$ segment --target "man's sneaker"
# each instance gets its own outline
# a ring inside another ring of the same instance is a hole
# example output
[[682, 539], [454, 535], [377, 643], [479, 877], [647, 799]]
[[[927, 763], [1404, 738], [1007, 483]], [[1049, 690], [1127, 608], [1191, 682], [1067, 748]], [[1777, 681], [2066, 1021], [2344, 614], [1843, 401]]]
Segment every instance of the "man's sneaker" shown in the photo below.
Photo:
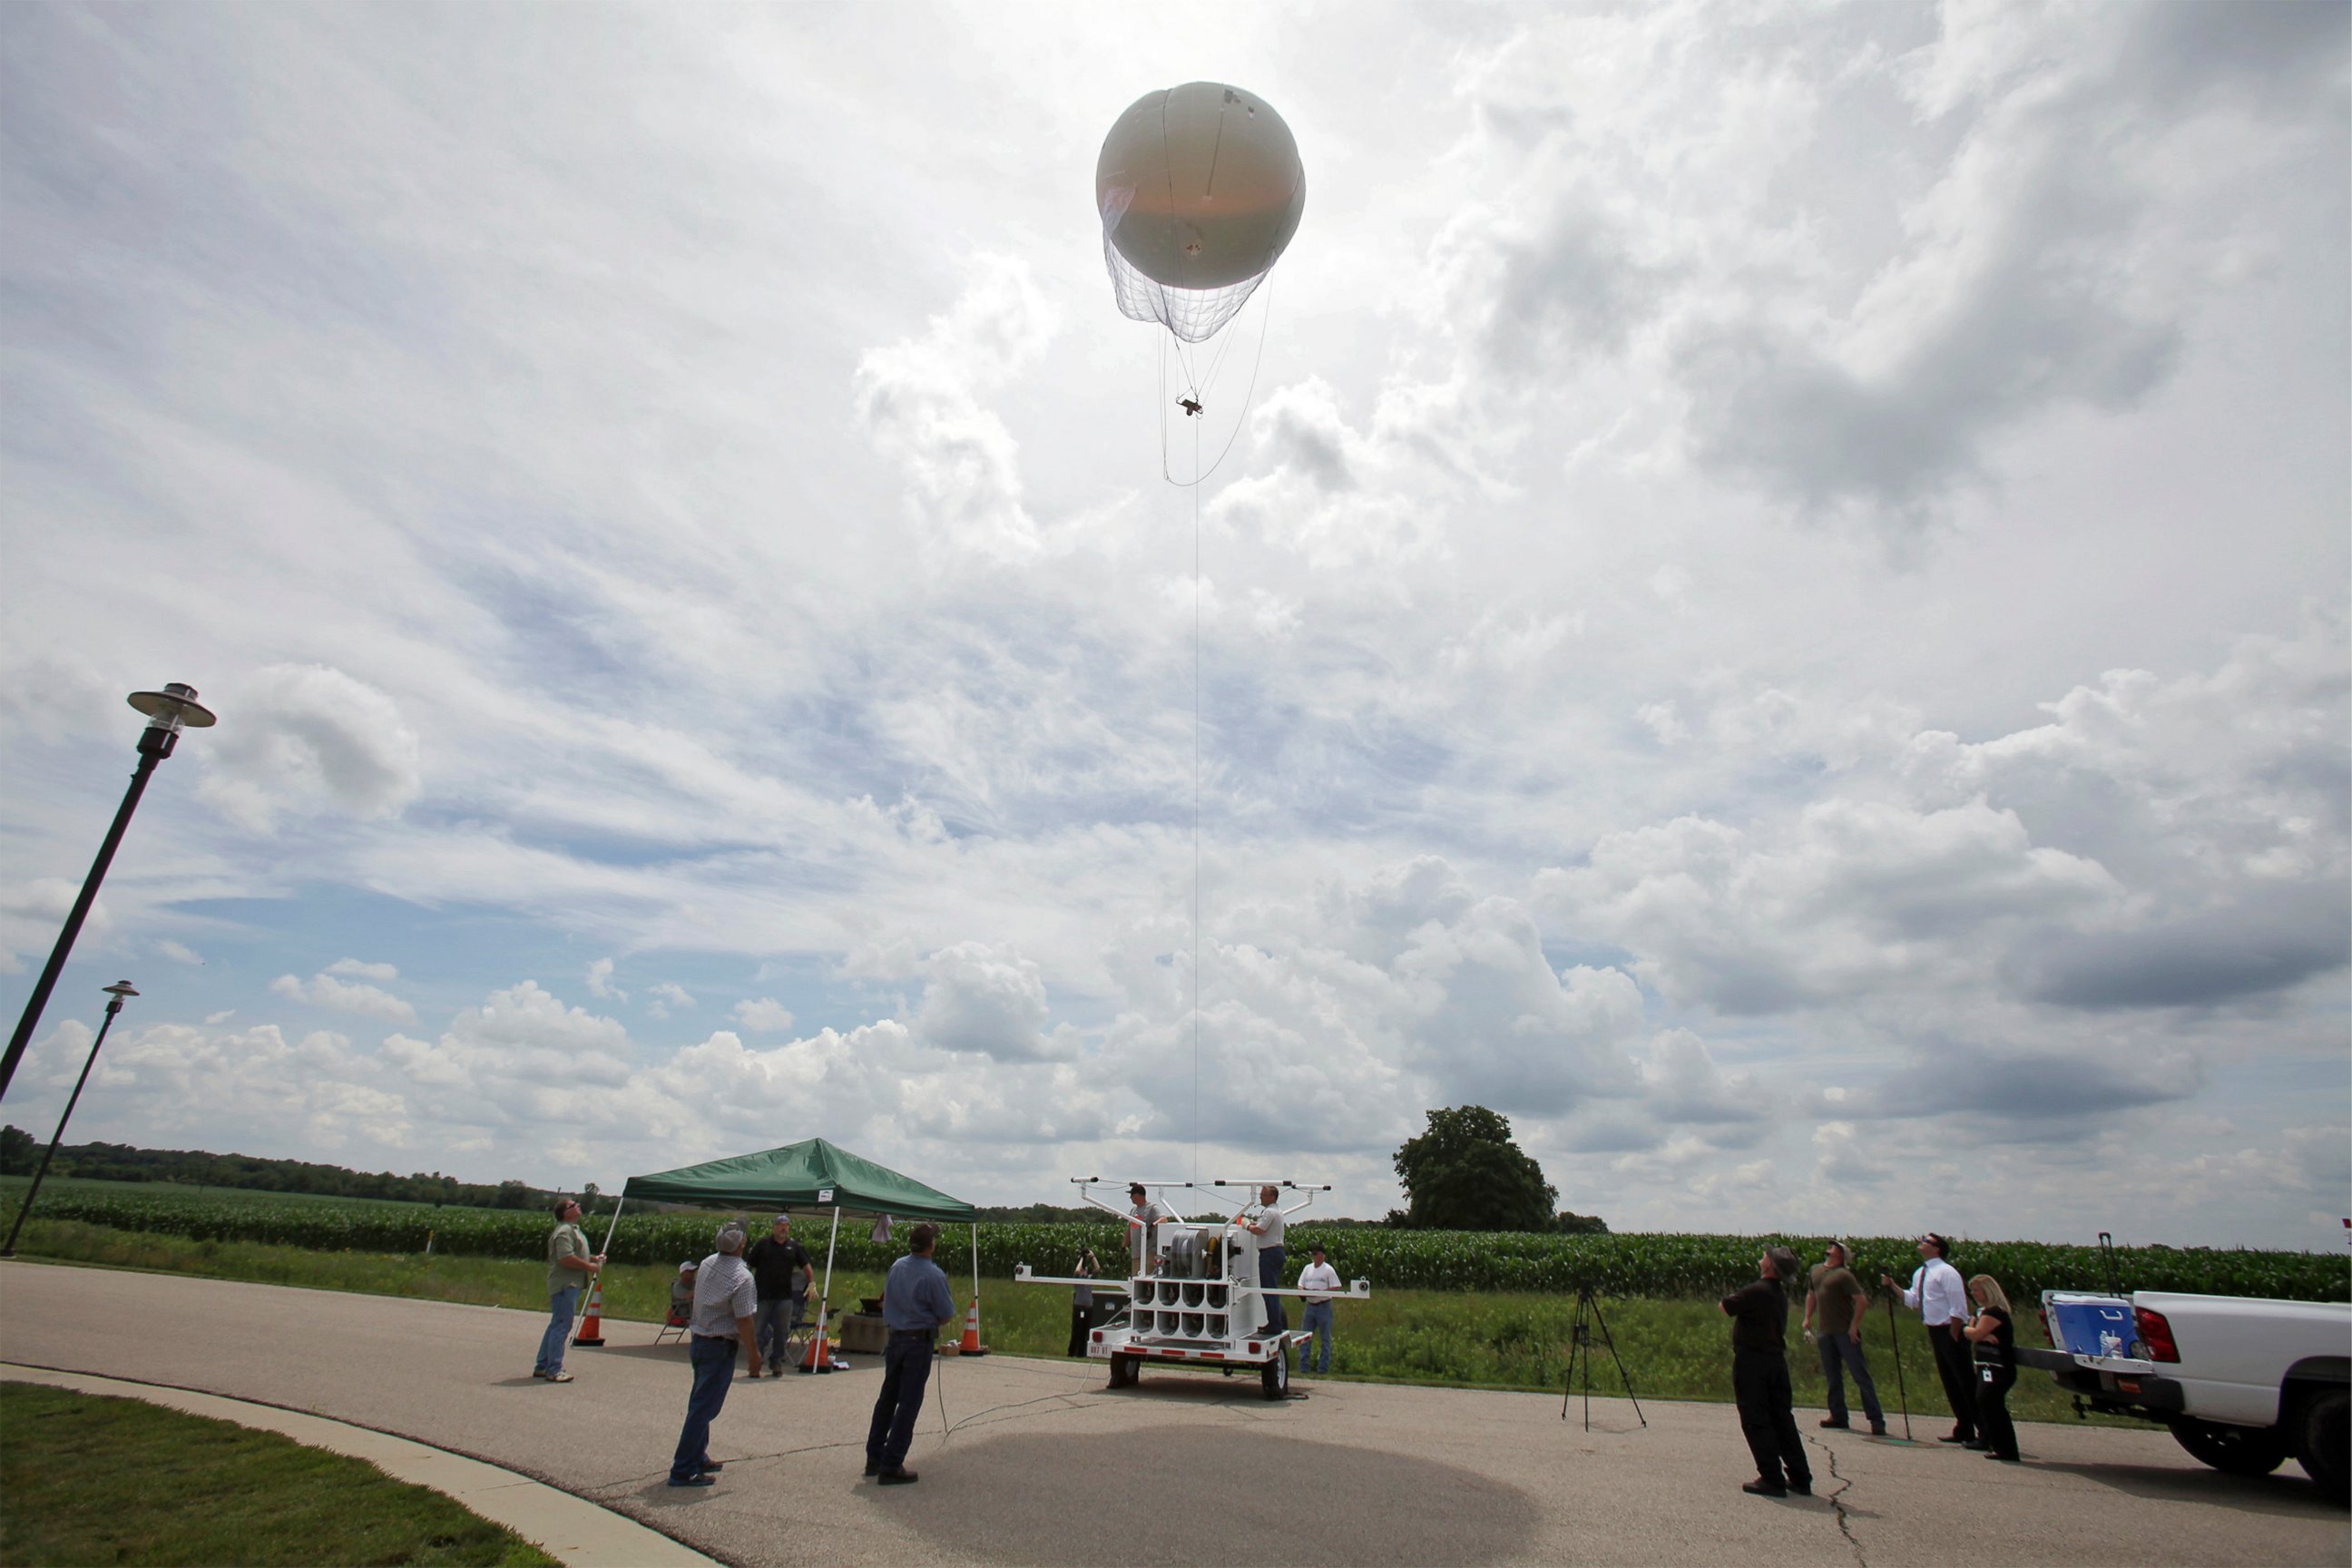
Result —
[[1741, 1489], [1744, 1493], [1769, 1497], [1783, 1497], [1787, 1495], [1787, 1488], [1780, 1483], [1767, 1481], [1760, 1479], [1743, 1484]]
[[919, 1479], [918, 1473], [903, 1468], [884, 1469], [878, 1478], [878, 1484], [885, 1486], [913, 1484]]
[[716, 1485], [716, 1478], [709, 1473], [698, 1473], [690, 1478], [683, 1479], [672, 1476], [667, 1482], [668, 1486], [674, 1488], [697, 1487], [710, 1487]]
[[1871, 1423], [1869, 1429], [1869, 1435], [1874, 1437], [1885, 1437], [1887, 1434], [1887, 1429], [1884, 1421]]
[[1818, 1424], [1822, 1428], [1841, 1430], [1849, 1429], [1850, 1425], [1847, 1420], [1824, 1416]]
[[1808, 1480], [1801, 1482], [1791, 1481], [1787, 1484], [1787, 1491], [1792, 1495], [1811, 1497], [1812, 1493], [1811, 1481]]

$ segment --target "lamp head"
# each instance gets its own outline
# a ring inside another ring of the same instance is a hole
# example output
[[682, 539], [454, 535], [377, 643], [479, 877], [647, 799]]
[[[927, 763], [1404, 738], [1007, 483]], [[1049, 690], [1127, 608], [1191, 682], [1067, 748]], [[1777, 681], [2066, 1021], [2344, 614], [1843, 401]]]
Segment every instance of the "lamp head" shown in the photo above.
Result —
[[217, 722], [215, 713], [195, 700], [197, 689], [184, 683], [171, 682], [160, 691], [132, 692], [126, 700], [131, 708], [148, 716], [149, 723], [139, 741], [139, 751], [160, 758], [170, 755], [183, 727], [207, 728]]
[[129, 981], [123, 980], [101, 989], [106, 993], [120, 998], [126, 998], [140, 994]]

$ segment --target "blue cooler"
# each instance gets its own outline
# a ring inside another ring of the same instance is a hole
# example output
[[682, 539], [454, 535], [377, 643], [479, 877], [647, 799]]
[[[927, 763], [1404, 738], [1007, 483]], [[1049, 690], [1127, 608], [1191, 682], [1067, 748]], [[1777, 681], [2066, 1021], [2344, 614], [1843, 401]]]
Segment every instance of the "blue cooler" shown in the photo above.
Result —
[[2111, 1358], [2136, 1358], [2137, 1351], [2136, 1324], [2130, 1300], [2104, 1295], [2053, 1291], [2044, 1293], [2043, 1303], [2053, 1338], [2058, 1348], [2071, 1354]]

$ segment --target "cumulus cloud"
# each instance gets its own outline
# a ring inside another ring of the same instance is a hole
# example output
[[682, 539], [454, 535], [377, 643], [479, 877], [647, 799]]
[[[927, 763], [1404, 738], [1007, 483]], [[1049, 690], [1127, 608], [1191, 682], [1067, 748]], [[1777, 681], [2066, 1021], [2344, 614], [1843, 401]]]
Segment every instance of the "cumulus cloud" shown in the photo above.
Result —
[[388, 963], [373, 963], [344, 956], [329, 965], [325, 973], [334, 975], [379, 983], [389, 983], [398, 978], [397, 967]]
[[1003, 1061], [1036, 1061], [1070, 1054], [1066, 1040], [1048, 1037], [1045, 1027], [1052, 1013], [1040, 966], [1033, 961], [980, 942], [967, 942], [939, 951], [924, 962], [925, 991], [912, 1023], [921, 1039], [950, 1051], [980, 1053]]
[[397, 1023], [413, 1023], [416, 1016], [412, 1005], [374, 985], [340, 979], [332, 973], [320, 973], [305, 982], [287, 973], [271, 982], [270, 991], [310, 1005], [380, 1018]]
[[202, 965], [205, 961], [194, 950], [174, 940], [163, 939], [157, 942], [157, 950], [167, 957], [178, 963], [194, 965]]
[[747, 1028], [758, 1033], [775, 1033], [789, 1029], [794, 1021], [792, 1012], [773, 998], [763, 997], [739, 1001], [733, 1009], [735, 1017]]
[[361, 817], [395, 816], [422, 789], [418, 739], [391, 696], [326, 664], [266, 666], [227, 691], [222, 707], [232, 716], [205, 736], [203, 795], [226, 815], [254, 832], [267, 831], [280, 815], [335, 809]]

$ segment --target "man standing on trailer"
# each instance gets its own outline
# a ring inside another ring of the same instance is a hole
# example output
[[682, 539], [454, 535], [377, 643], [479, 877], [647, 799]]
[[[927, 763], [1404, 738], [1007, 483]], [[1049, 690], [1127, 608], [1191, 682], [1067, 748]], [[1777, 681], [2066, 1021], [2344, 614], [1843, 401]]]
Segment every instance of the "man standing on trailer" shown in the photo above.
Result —
[[1819, 1425], [1826, 1428], [1845, 1429], [1850, 1426], [1843, 1388], [1843, 1373], [1852, 1371], [1872, 1436], [1885, 1436], [1885, 1421], [1863, 1350], [1862, 1324], [1869, 1296], [1851, 1271], [1849, 1255], [1843, 1243], [1832, 1241], [1826, 1246], [1823, 1263], [1813, 1268], [1803, 1310], [1803, 1331], [1814, 1338], [1825, 1377], [1828, 1414]]
[[[1260, 1187], [1258, 1209], [1254, 1218], [1246, 1212], [1234, 1222], [1257, 1237], [1261, 1289], [1271, 1291], [1282, 1288], [1282, 1272], [1286, 1259], [1284, 1215], [1277, 1205], [1279, 1189], [1271, 1184]], [[1259, 1331], [1263, 1333], [1282, 1333], [1288, 1328], [1283, 1298], [1268, 1294], [1263, 1298], [1268, 1321]]]
[[1129, 1193], [1131, 1205], [1129, 1226], [1130, 1249], [1135, 1260], [1132, 1272], [1139, 1275], [1157, 1272], [1159, 1266], [1157, 1238], [1159, 1224], [1177, 1217], [1164, 1205], [1149, 1198], [1148, 1190], [1141, 1182], [1130, 1183]]
[[956, 1320], [956, 1310], [944, 1273], [931, 1258], [938, 1233], [935, 1225], [918, 1224], [908, 1231], [909, 1254], [894, 1263], [886, 1279], [882, 1311], [888, 1332], [883, 1382], [870, 1419], [864, 1473], [886, 1486], [915, 1483], [919, 1475], [904, 1467], [929, 1381], [937, 1333]]
[[[1969, 1317], [1966, 1287], [1958, 1271], [1948, 1261], [1948, 1240], [1931, 1231], [1920, 1237], [1917, 1248], [1923, 1262], [1901, 1294], [1904, 1306], [1919, 1310], [1927, 1331], [1940, 1379], [1955, 1417], [1955, 1429], [1938, 1441], [1978, 1448], [1975, 1395], [1976, 1386], [1972, 1350], [1964, 1338]], [[1881, 1275], [1884, 1286], [1895, 1288], [1893, 1277]]]

